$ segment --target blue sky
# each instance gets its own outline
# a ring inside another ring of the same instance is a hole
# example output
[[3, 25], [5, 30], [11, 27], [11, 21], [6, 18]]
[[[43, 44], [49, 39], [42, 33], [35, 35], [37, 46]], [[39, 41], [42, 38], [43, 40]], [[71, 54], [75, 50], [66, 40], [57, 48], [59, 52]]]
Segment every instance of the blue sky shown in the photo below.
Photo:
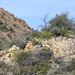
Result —
[[65, 12], [69, 11], [70, 12], [69, 16], [71, 17], [75, 17], [75, 0], [0, 0], [0, 7], [3, 8], [9, 12], [13, 14], [17, 17], [22, 19], [25, 20], [26, 23], [32, 28], [37, 29], [41, 29], [37, 26], [42, 25], [43, 25], [43, 20], [40, 18], [42, 18], [47, 14], [49, 14], [49, 16], [47, 20], [49, 20], [55, 16], [57, 12], [57, 14], [59, 14], [63, 12]]

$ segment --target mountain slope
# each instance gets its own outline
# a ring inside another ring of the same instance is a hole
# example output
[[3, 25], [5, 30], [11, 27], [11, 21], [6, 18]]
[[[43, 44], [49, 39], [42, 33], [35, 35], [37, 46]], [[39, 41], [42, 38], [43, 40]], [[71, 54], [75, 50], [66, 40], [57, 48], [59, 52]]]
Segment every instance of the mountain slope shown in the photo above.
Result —
[[15, 40], [23, 40], [28, 36], [26, 35], [30, 35], [32, 31], [31, 30], [30, 28], [25, 21], [19, 18], [17, 18], [13, 15], [1, 8], [0, 9], [0, 43], [5, 43], [5, 41], [7, 41], [11, 42]]

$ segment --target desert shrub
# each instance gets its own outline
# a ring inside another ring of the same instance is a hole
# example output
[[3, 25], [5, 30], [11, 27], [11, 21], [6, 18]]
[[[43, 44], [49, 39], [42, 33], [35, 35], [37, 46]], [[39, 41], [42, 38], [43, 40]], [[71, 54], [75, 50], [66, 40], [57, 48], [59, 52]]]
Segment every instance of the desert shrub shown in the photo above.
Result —
[[9, 48], [9, 45], [6, 43], [5, 42], [2, 46], [3, 51], [4, 50]]
[[20, 49], [24, 49], [26, 45], [26, 42], [18, 40], [16, 42], [15, 40], [15, 45], [19, 47]]
[[58, 57], [56, 58], [54, 58], [55, 63], [60, 64], [63, 62], [59, 60], [62, 58]]
[[52, 63], [52, 60], [49, 60], [48, 63]]
[[39, 37], [42, 39], [50, 39], [52, 36], [53, 35], [49, 32], [41, 32]]
[[12, 39], [12, 36], [9, 34], [6, 35], [11, 39]]
[[8, 71], [10, 68], [9, 64], [7, 64], [2, 61], [0, 61], [0, 75], [6, 75]]
[[49, 49], [51, 48], [44, 47], [39, 51], [38, 55], [40, 56], [38, 57], [42, 59], [40, 60], [45, 60], [45, 61], [50, 59], [53, 54], [53, 52]]
[[60, 33], [60, 29], [56, 27], [53, 27], [52, 31], [51, 29], [51, 33], [52, 33], [56, 36], [60, 36], [61, 34]]
[[2, 45], [3, 45], [1, 40], [0, 43], [0, 50], [2, 50]]
[[51, 34], [52, 32], [54, 36], [61, 36], [61, 35], [65, 37], [69, 37], [70, 33], [70, 31], [66, 30], [62, 28], [63, 29], [60, 29], [56, 27], [55, 27], [51, 30]]
[[50, 61], [52, 54], [53, 56], [53, 52], [48, 48], [49, 49], [45, 48], [46, 49], [42, 48], [43, 49], [39, 48], [40, 50], [34, 54], [34, 53], [28, 58], [29, 59], [25, 61], [26, 64], [24, 65], [34, 65], [40, 62], [48, 62], [49, 59]]
[[44, 47], [40, 50], [43, 52], [50, 52], [50, 48], [46, 47]]
[[21, 65], [15, 70], [14, 75], [30, 75], [32, 74], [28, 71], [29, 70]]
[[31, 52], [29, 51], [27, 52], [14, 52], [15, 60], [16, 62], [20, 62], [25, 60], [30, 56]]
[[[40, 62], [48, 62], [48, 60], [50, 60], [51, 59], [51, 57], [53, 55], [53, 52], [49, 49], [46, 48], [43, 51], [43, 48], [40, 47], [40, 48], [38, 48], [39, 51], [37, 52], [36, 51], [31, 53], [31, 55], [25, 61], [22, 62], [20, 62], [22, 65], [29, 66], [29, 65], [33, 65], [34, 66], [36, 64], [40, 63]], [[41, 49], [42, 49], [42, 50]]]
[[17, 75], [24, 75], [25, 68], [22, 66], [21, 66], [15, 70], [14, 74]]
[[[38, 55], [36, 53], [34, 54], [33, 52], [25, 61], [20, 62], [20, 64], [25, 66], [34, 65], [42, 61], [40, 58], [39, 54]], [[39, 57], [38, 56], [39, 56]]]
[[6, 41], [2, 44], [2, 48], [3, 50], [8, 49], [14, 45], [16, 44], [13, 42]]
[[55, 73], [55, 75], [59, 75], [59, 72], [57, 70], [53, 73]]
[[8, 54], [9, 52], [7, 49], [5, 53]]
[[9, 48], [13, 46], [14, 44], [15, 46], [15, 42], [12, 41], [12, 42], [7, 43], [9, 44]]
[[39, 37], [39, 33], [38, 30], [34, 30], [36, 31], [32, 31], [32, 37]]
[[5, 68], [9, 68], [9, 65], [1, 61], [0, 62], [0, 68], [3, 68], [1, 69]]
[[0, 30], [5, 31], [10, 31], [6, 28], [8, 27], [2, 26], [0, 26]]
[[[28, 32], [25, 37], [25, 41], [27, 41], [32, 40], [32, 38], [30, 34]], [[28, 34], [29, 34], [29, 35], [28, 36]]]
[[33, 46], [34, 45], [35, 45], [39, 43], [38, 40], [34, 39], [32, 41]]
[[60, 33], [62, 36], [69, 37], [70, 35], [70, 31], [64, 29], [60, 29]]
[[71, 75], [75, 75], [75, 70], [73, 70], [73, 74]]
[[72, 71], [75, 70], [75, 59], [72, 59], [71, 63], [70, 61], [71, 65], [69, 65], [67, 69], [68, 71]]
[[7, 49], [13, 46], [14, 45], [18, 46], [20, 49], [24, 49], [25, 48], [26, 42], [24, 42], [19, 40], [15, 40], [11, 42], [7, 41], [6, 40], [3, 44], [2, 49]]
[[6, 38], [4, 37], [0, 37], [0, 38], [2, 41], [6, 41]]
[[47, 63], [41, 62], [39, 63], [34, 66], [30, 65], [29, 68], [29, 69], [32, 74], [41, 75], [46, 75], [48, 70], [52, 67]]

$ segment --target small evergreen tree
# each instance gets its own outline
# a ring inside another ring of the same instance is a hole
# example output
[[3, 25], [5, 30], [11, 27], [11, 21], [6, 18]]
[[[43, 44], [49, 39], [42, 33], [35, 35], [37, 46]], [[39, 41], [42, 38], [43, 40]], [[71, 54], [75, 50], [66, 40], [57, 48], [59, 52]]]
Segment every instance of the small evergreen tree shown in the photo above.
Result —
[[[68, 14], [67, 13], [63, 13], [60, 15], [57, 14], [55, 17], [56, 18], [51, 19], [49, 22], [49, 27], [52, 34], [53, 32], [56, 36], [60, 35], [65, 36], [69, 36], [69, 30], [70, 32], [72, 29], [73, 24], [74, 25], [72, 21], [68, 18]], [[68, 34], [66, 34], [67, 32]]]

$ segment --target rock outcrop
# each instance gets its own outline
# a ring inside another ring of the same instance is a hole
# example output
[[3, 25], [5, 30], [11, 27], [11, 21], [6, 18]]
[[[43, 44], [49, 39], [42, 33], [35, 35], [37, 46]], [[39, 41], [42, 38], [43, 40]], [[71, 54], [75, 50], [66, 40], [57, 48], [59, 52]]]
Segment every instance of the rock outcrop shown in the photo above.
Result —
[[[49, 40], [45, 40], [45, 41], [40, 41], [42, 45], [42, 47], [40, 46], [40, 44], [34, 45], [30, 41], [27, 44], [24, 50], [20, 50], [19, 47], [16, 47], [16, 45], [12, 46], [11, 48], [8, 49], [8, 50], [3, 50], [3, 51], [0, 51], [0, 60], [5, 62], [5, 63], [10, 63], [11, 62], [12, 64], [11, 59], [15, 59], [13, 58], [13, 53], [15, 50], [18, 50], [20, 52], [21, 51], [23, 52], [23, 51], [32, 51], [35, 52], [35, 53], [41, 50], [40, 49], [42, 49], [44, 47], [50, 48], [50, 50], [52, 50], [54, 54], [54, 57], [65, 57], [64, 59], [66, 60], [69, 60], [70, 58], [74, 58], [75, 57], [74, 53], [75, 54], [75, 39], [71, 39], [71, 38], [69, 38], [67, 39], [66, 37], [58, 37], [58, 38], [53, 38]], [[69, 58], [68, 58], [69, 55]], [[65, 57], [66, 56], [66, 57]]]
[[34, 47], [34, 45], [30, 42], [28, 43], [27, 44], [25, 48], [26, 51], [30, 51], [28, 50], [33, 51]]
[[14, 55], [13, 52], [15, 51], [19, 51], [20, 50], [18, 46], [17, 48], [14, 44], [10, 49], [2, 51], [0, 51], [0, 61], [2, 62], [3, 60], [3, 62], [8, 64], [12, 66], [14, 66], [15, 63], [12, 61], [14, 59]]
[[71, 54], [73, 54], [74, 51], [75, 53], [74, 49], [75, 51], [75, 39], [68, 38], [68, 39], [65, 37], [59, 37], [57, 38], [53, 38], [50, 40], [42, 41], [42, 45], [48, 47], [52, 50], [53, 50], [54, 54], [60, 55], [61, 56]]

